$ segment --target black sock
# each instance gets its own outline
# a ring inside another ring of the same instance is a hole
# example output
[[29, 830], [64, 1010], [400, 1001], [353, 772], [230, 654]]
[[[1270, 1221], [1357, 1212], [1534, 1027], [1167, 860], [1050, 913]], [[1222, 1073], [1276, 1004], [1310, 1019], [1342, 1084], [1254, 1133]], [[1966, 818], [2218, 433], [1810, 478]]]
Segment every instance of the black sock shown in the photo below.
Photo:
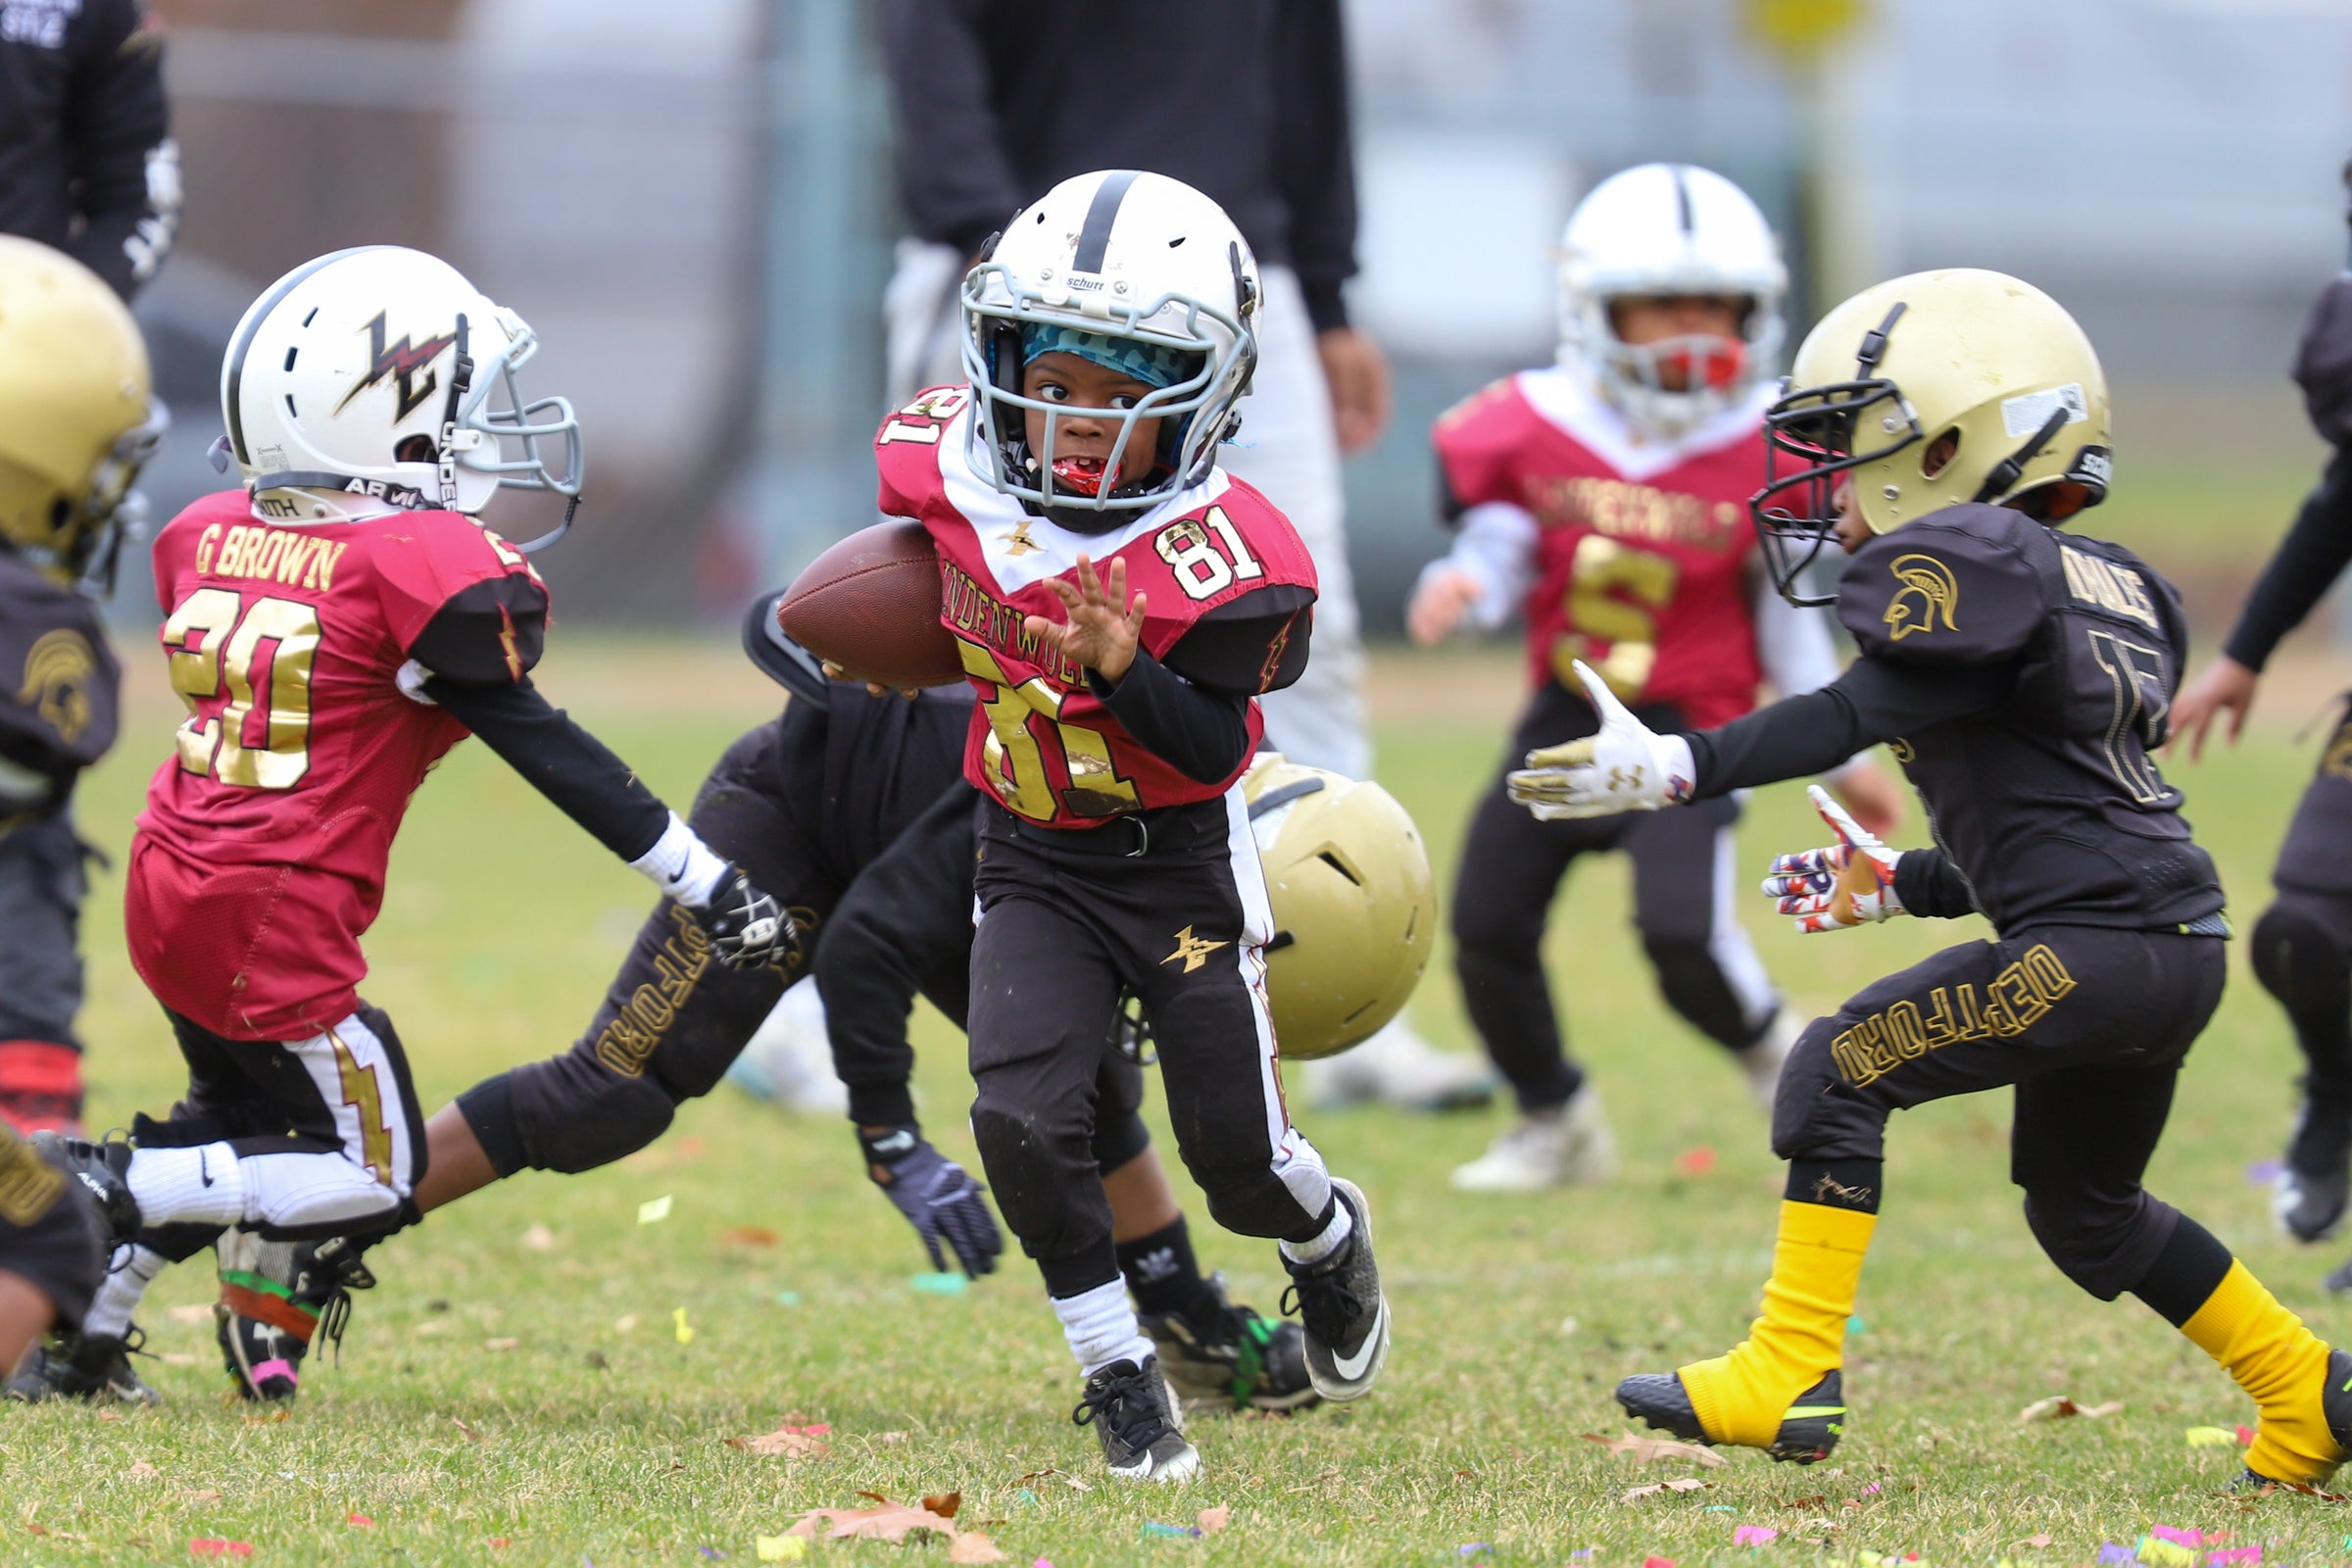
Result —
[[2184, 1213], [2178, 1218], [2173, 1232], [2144, 1278], [2129, 1289], [2177, 1328], [2181, 1327], [2205, 1304], [2229, 1273], [2233, 1259], [2229, 1248]]
[[1169, 1225], [1148, 1235], [1116, 1244], [1118, 1266], [1141, 1312], [1148, 1315], [1193, 1312], [1210, 1295], [1193, 1251], [1186, 1220], [1180, 1213]]
[[1874, 1214], [1879, 1212], [1883, 1187], [1884, 1160], [1857, 1158], [1824, 1160], [1797, 1158], [1789, 1162], [1785, 1193], [1786, 1200]]

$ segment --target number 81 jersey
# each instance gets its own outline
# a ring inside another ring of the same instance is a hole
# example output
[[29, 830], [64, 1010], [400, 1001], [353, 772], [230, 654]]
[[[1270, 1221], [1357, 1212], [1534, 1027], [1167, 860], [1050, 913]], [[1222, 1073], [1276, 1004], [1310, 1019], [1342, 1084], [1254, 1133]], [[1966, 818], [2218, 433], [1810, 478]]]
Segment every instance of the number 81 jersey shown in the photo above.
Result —
[[468, 731], [454, 718], [402, 693], [396, 677], [411, 658], [472, 684], [519, 680], [539, 658], [548, 598], [526, 559], [466, 515], [442, 511], [391, 512], [358, 520], [290, 525], [263, 520], [243, 490], [199, 500], [161, 530], [152, 553], [170, 682], [188, 710], [170, 757], [152, 777], [125, 893], [133, 963], [166, 1006], [233, 1039], [296, 1039], [331, 1026], [352, 1010], [364, 968], [358, 941], [380, 909], [388, 854], [411, 796], [430, 767]]
[[[1313, 562], [1285, 517], [1253, 488], [1215, 467], [1201, 483], [1148, 511], [1121, 514], [1100, 535], [1065, 529], [989, 487], [964, 460], [968, 390], [958, 386], [931, 390], [887, 420], [875, 439], [882, 512], [922, 522], [940, 553], [943, 621], [954, 634], [978, 699], [966, 751], [965, 776], [1022, 819], [1054, 827], [1087, 827], [1108, 817], [1217, 798], [1248, 768], [1248, 754], [1228, 779], [1201, 783], [1143, 747], [1092, 692], [1080, 668], [1022, 627], [1029, 613], [1061, 623], [1068, 613], [1046, 580], [1074, 581], [1077, 557], [1086, 554], [1105, 579], [1112, 559], [1125, 562], [1128, 591], [1148, 600], [1140, 644], [1162, 662], [1197, 624], [1248, 596], [1271, 590], [1295, 607], [1295, 619], [1269, 643], [1254, 691], [1277, 685], [1289, 638], [1306, 639], [1316, 579]], [[1262, 717], [1253, 699], [1247, 712], [1250, 753], [1262, 735]]]
[[1635, 707], [1672, 705], [1694, 730], [1725, 722], [1752, 709], [1762, 674], [1756, 645], [1750, 560], [1755, 542], [1745, 501], [1764, 484], [1761, 399], [1728, 412], [1674, 442], [1635, 443], [1621, 417], [1589, 390], [1575, 370], [1551, 367], [1496, 381], [1441, 416], [1432, 432], [1451, 512], [1500, 502], [1527, 513], [1538, 526], [1532, 583], [1523, 607], [1532, 681], [1557, 680], [1579, 693], [1571, 666], [1580, 659], [1598, 671], [1621, 700]]

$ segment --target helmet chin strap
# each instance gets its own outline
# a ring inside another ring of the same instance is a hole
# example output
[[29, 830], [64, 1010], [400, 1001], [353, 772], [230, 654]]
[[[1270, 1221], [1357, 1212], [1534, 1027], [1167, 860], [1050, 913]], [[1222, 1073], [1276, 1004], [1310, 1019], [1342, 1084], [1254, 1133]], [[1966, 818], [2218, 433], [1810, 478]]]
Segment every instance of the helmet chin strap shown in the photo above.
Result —
[[468, 318], [463, 311], [457, 314], [455, 355], [441, 429], [437, 457], [438, 486], [443, 509], [457, 512], [459, 498], [456, 454], [459, 415], [466, 393], [469, 390], [473, 368], [469, 353]]
[[2044, 421], [2034, 435], [1989, 472], [1972, 499], [1973, 504], [1995, 501], [2017, 483], [2028, 464], [2044, 449], [2068, 420], [2071, 411], [2062, 401]]

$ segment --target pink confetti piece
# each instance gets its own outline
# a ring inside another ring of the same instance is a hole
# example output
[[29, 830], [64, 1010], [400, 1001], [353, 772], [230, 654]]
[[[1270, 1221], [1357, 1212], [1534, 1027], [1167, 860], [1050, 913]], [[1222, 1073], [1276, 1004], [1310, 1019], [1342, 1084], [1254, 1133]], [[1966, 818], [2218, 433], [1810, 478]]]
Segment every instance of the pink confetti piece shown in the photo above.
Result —
[[255, 1552], [252, 1543], [215, 1538], [196, 1538], [189, 1541], [188, 1544], [191, 1554], [202, 1557], [221, 1557], [225, 1556], [250, 1557]]
[[2195, 1529], [2183, 1529], [2160, 1525], [2152, 1528], [2150, 1534], [2156, 1539], [2193, 1547], [2205, 1544], [2201, 1533]]
[[1741, 1524], [1735, 1529], [1734, 1544], [1738, 1545], [1760, 1546], [1768, 1544], [1777, 1539], [1780, 1533], [1776, 1528]]

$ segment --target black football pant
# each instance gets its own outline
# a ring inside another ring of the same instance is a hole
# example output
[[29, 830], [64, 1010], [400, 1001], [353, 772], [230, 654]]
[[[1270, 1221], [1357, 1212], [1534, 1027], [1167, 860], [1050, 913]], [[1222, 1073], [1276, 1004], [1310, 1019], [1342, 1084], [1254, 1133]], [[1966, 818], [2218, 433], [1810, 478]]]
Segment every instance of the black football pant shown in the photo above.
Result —
[[[1505, 775], [1532, 750], [1592, 735], [1598, 726], [1590, 704], [1551, 680], [1537, 690], [1519, 724], [1503, 765], [1476, 809], [1467, 835], [1451, 906], [1457, 972], [1466, 1007], [1488, 1053], [1529, 1112], [1558, 1106], [1582, 1087], [1583, 1069], [1567, 1056], [1541, 952], [1548, 906], [1577, 857], [1622, 849], [1634, 862], [1636, 925], [1667, 1004], [1700, 1031], [1729, 1050], [1743, 1050], [1762, 1036], [1779, 1009], [1778, 999], [1733, 911], [1737, 895], [1731, 837], [1740, 808], [1725, 798], [1683, 808], [1573, 821], [1541, 822], [1507, 798]], [[1642, 710], [1645, 721], [1664, 732], [1686, 728], [1678, 711], [1661, 708]]]
[[1074, 831], [1031, 827], [993, 804], [984, 808], [977, 889], [983, 911], [972, 952], [969, 1051], [977, 1087], [971, 1124], [1001, 1211], [1055, 1297], [1071, 1297], [1120, 1278], [1095, 1145], [1107, 1028], [1123, 989], [1136, 995], [1152, 1027], [1179, 1151], [1219, 1223], [1245, 1235], [1308, 1241], [1329, 1221], [1330, 1184], [1319, 1153], [1290, 1125], [1281, 1094], [1264, 987], [1263, 944], [1271, 937], [1271, 908], [1239, 789], [1219, 799]]
[[0, 1271], [19, 1276], [49, 1299], [55, 1311], [55, 1328], [66, 1331], [78, 1330], [104, 1272], [106, 1258], [95, 1208], [83, 1188], [5, 1126], [0, 1126]]
[[77, 942], [79, 912], [88, 888], [84, 863], [93, 852], [77, 836], [70, 811], [61, 808], [0, 831], [0, 1045], [22, 1041], [80, 1048], [74, 1029], [83, 997], [84, 972]]
[[2285, 1009], [2307, 1063], [2306, 1091], [2314, 1101], [2352, 1108], [2352, 717], [2332, 733], [2289, 826], [2273, 875], [2277, 898], [2253, 928], [2251, 956], [2257, 977]]
[[[2172, 1236], [2180, 1215], [2143, 1190], [2142, 1175], [2166, 1122], [2180, 1064], [2219, 1003], [2225, 976], [2225, 943], [2217, 937], [2047, 924], [1948, 949], [1859, 993], [1832, 1017], [1816, 1020], [1803, 1032], [1781, 1077], [1774, 1119], [1774, 1149], [1797, 1170], [1862, 1170], [1884, 1159], [1886, 1120], [1892, 1111], [1953, 1096], [2014, 1086], [2011, 1178], [2024, 1191], [2026, 1217], [2039, 1245], [2063, 1272], [2101, 1300], [2139, 1286]], [[1791, 1191], [1791, 1199], [1837, 1203], [1841, 1195]]]

